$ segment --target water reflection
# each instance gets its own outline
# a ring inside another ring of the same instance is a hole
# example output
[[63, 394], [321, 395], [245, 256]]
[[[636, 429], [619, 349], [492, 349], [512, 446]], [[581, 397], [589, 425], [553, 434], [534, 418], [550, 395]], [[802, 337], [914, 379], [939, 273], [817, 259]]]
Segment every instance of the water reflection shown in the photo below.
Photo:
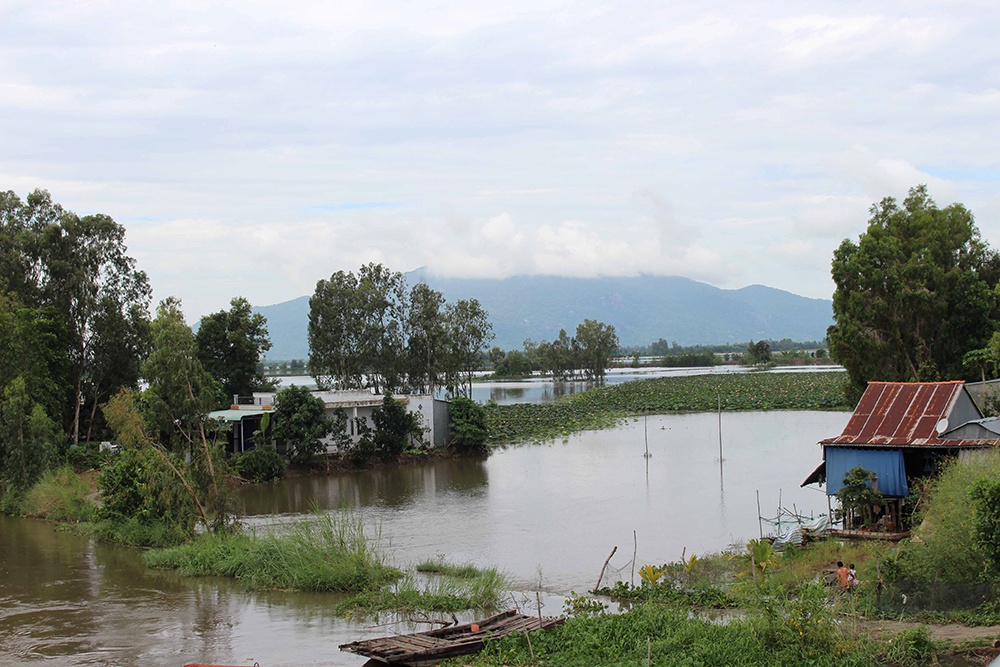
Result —
[[364, 470], [351, 470], [338, 472], [325, 476], [288, 479], [276, 484], [249, 486], [241, 491], [240, 498], [248, 516], [298, 514], [316, 509], [327, 510], [345, 507], [378, 507], [401, 509], [419, 502], [431, 502], [434, 498], [451, 494], [470, 496], [484, 493], [488, 483], [487, 460], [467, 459], [463, 460], [441, 460], [401, 467], [393, 466]]

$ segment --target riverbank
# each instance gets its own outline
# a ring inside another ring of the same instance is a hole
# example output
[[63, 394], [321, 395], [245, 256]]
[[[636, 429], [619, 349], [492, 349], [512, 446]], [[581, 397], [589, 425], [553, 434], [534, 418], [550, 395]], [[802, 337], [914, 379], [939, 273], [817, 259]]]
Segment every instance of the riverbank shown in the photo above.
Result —
[[750, 372], [719, 375], [703, 375], [651, 378], [591, 389], [582, 393], [569, 395], [554, 403], [501, 405], [490, 403], [485, 404], [490, 444], [544, 441], [567, 436], [580, 431], [608, 428], [632, 416], [679, 413], [784, 410], [851, 410], [844, 393], [845, 372]]

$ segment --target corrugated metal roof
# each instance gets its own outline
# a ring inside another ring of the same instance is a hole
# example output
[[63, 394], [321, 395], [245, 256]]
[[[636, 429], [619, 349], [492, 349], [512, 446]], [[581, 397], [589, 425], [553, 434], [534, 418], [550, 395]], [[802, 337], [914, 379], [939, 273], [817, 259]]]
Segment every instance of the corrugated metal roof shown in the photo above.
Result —
[[871, 382], [841, 435], [835, 438], [822, 440], [821, 445], [858, 445], [878, 447], [981, 447], [996, 441], [944, 439], [935, 430], [940, 420], [949, 418], [956, 403], [964, 390], [964, 381], [921, 383]]
[[219, 410], [210, 412], [208, 416], [212, 419], [221, 419], [230, 422], [240, 421], [245, 417], [262, 415], [271, 411], [262, 409], [230, 409], [226, 410]]

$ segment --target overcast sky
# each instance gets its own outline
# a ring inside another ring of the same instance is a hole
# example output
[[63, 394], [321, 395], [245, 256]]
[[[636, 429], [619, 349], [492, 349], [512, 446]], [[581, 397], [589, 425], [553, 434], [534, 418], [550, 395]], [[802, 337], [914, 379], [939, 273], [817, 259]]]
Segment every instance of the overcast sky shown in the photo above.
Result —
[[972, 210], [985, 240], [1000, 247], [1000, 4], [993, 2], [559, 2], [335, 2], [0, 2], [0, 188], [24, 196], [37, 187], [77, 214], [106, 212], [126, 227], [129, 250], [151, 277], [155, 297], [180, 296], [190, 321], [226, 306], [238, 294], [261, 306], [312, 293], [317, 280], [374, 260], [403, 272], [422, 266], [450, 277], [500, 277], [517, 274], [599, 275], [678, 274], [730, 289], [760, 283], [811, 297], [831, 297], [830, 259], [841, 240], [864, 232], [871, 203], [925, 182], [940, 206], [959, 200]]

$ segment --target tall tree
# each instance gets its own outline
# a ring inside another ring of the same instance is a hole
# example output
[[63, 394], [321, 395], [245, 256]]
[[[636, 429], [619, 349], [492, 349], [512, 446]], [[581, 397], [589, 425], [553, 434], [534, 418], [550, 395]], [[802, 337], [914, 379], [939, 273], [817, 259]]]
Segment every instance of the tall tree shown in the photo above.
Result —
[[419, 283], [410, 290], [408, 317], [406, 319], [406, 329], [409, 385], [420, 392], [433, 393], [440, 383], [447, 353], [447, 333], [445, 315], [445, 301], [441, 293], [423, 283]]
[[358, 276], [340, 271], [332, 275], [330, 280], [320, 280], [310, 302], [309, 339], [310, 347], [309, 369], [320, 383], [346, 389], [357, 388], [371, 388], [378, 393], [397, 389], [402, 383], [405, 372], [404, 338], [406, 311], [405, 281], [401, 273], [388, 270], [380, 264], [370, 263], [359, 270]]
[[14, 501], [42, 475], [55, 448], [58, 430], [41, 405], [33, 401], [28, 394], [24, 378], [18, 377], [9, 383], [3, 393], [0, 405], [0, 479], [3, 487], [5, 504]]
[[610, 363], [611, 355], [618, 349], [619, 341], [614, 326], [586, 318], [583, 323], [578, 325], [575, 338], [580, 348], [581, 365], [588, 377], [599, 381], [603, 381], [606, 369]]
[[261, 313], [253, 313], [250, 303], [242, 296], [231, 299], [229, 311], [223, 310], [203, 317], [195, 337], [199, 359], [206, 370], [221, 385], [226, 403], [234, 396], [250, 396], [253, 392], [267, 390], [272, 386], [258, 368], [258, 364], [271, 345], [267, 329], [267, 320]]
[[488, 314], [477, 299], [461, 300], [447, 307], [447, 330], [451, 350], [449, 368], [449, 374], [452, 379], [449, 384], [454, 393], [471, 397], [472, 383], [475, 371], [481, 366], [482, 358], [494, 336]]
[[963, 356], [971, 350], [985, 347], [996, 325], [1000, 303], [993, 287], [997, 285], [999, 260], [981, 239], [971, 213], [959, 203], [939, 209], [928, 193], [925, 185], [912, 188], [901, 206], [891, 197], [872, 206], [868, 227], [856, 243], [845, 239], [833, 255], [832, 276], [836, 285], [833, 301], [835, 324], [828, 329], [831, 356], [845, 367], [850, 377], [852, 398], [858, 398], [869, 380], [896, 381], [949, 379], [963, 376]]
[[194, 336], [184, 318], [179, 300], [171, 296], [159, 304], [156, 317], [152, 323], [152, 350], [142, 367], [142, 375], [149, 385], [144, 394], [147, 409], [146, 420], [152, 432], [154, 441], [168, 443], [173, 451], [182, 451], [210, 439], [207, 433], [208, 414], [219, 402], [220, 388], [198, 359]]
[[[37, 189], [22, 202], [12, 191], [0, 195], [0, 287], [15, 293], [23, 304], [30, 308], [53, 307], [63, 320], [65, 354], [69, 361], [63, 422], [71, 441], [78, 441], [86, 420], [95, 413], [97, 404], [122, 386], [134, 386], [138, 378], [134, 373], [143, 350], [136, 342], [143, 338], [151, 292], [146, 274], [138, 269], [126, 250], [124, 228], [108, 216], [99, 214], [80, 217], [53, 202], [48, 192]], [[113, 376], [105, 372], [110, 366], [119, 369]], [[130, 377], [123, 377], [122, 369], [131, 369]]]
[[310, 353], [308, 364], [310, 372], [321, 385], [329, 385], [339, 389], [360, 388], [363, 382], [363, 370], [358, 349], [358, 329], [360, 324], [355, 315], [355, 294], [358, 283], [353, 273], [338, 271], [327, 280], [318, 281], [315, 291], [309, 302], [310, 307], [308, 331]]

